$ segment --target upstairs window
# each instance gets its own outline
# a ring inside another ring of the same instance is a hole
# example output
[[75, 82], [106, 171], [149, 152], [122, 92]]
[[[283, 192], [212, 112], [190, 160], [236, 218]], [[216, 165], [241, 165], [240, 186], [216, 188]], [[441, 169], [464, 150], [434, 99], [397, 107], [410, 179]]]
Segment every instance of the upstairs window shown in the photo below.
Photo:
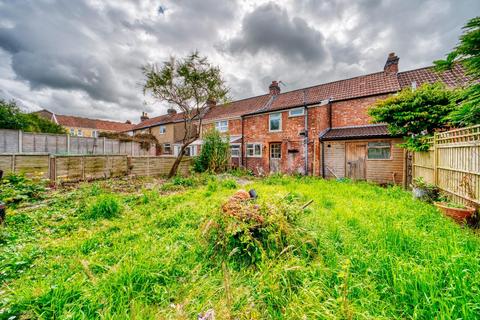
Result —
[[70, 136], [74, 136], [75, 134], [75, 129], [74, 128], [70, 128]]
[[77, 136], [81, 136], [79, 137], [83, 136], [83, 133], [81, 129], [78, 129], [77, 132]]
[[369, 160], [386, 160], [391, 159], [391, 143], [389, 142], [370, 142], [369, 141], [368, 146], [367, 156]]
[[92, 137], [97, 138], [98, 136], [98, 131], [94, 130], [92, 133]]
[[305, 109], [303, 108], [297, 108], [289, 110], [289, 117], [303, 116], [305, 113]]
[[273, 132], [280, 131], [281, 131], [281, 113], [273, 113], [269, 115], [269, 131]]
[[246, 153], [247, 157], [261, 157], [262, 155], [262, 145], [258, 143], [248, 143], [246, 146]]
[[162, 124], [159, 128], [159, 133], [161, 134], [165, 134], [166, 132], [166, 127], [163, 125]]
[[215, 127], [217, 131], [222, 132], [227, 132], [228, 130], [228, 121], [226, 120], [222, 120], [220, 121], [216, 121], [215, 123]]

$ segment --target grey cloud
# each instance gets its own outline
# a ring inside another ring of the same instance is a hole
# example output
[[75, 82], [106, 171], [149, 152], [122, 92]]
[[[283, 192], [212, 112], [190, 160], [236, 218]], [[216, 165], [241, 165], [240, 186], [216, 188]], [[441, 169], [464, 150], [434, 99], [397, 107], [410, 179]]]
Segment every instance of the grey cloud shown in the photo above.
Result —
[[270, 53], [278, 54], [297, 61], [304, 62], [319, 62], [324, 58], [326, 50], [323, 46], [324, 39], [322, 33], [310, 27], [303, 18], [295, 17], [291, 18], [286, 10], [273, 3], [269, 3], [255, 9], [254, 11], [246, 15], [243, 20], [241, 33], [229, 42], [228, 49], [231, 53], [236, 54], [240, 52], [247, 52], [254, 55], [261, 51], [266, 51]]
[[[282, 91], [382, 70], [388, 51], [395, 51], [400, 57], [400, 68], [404, 70], [431, 64], [432, 60], [440, 58], [454, 46], [465, 22], [480, 11], [480, 2], [476, 0], [424, 0], [420, 1], [392, 0], [287, 0], [258, 5], [252, 0], [219, 1], [215, 0], [147, 0], [123, 1], [57, 0], [11, 1], [0, 0], [0, 97], [15, 97], [26, 105], [36, 105], [52, 109], [57, 112], [124, 120], [128, 118], [136, 121], [141, 110], [156, 114], [164, 113], [166, 105], [153, 102], [151, 98], [143, 96], [141, 88], [143, 77], [140, 68], [142, 64], [163, 62], [170, 54], [181, 55], [197, 49], [222, 69], [234, 99], [265, 93], [271, 80], [283, 80]], [[163, 14], [157, 13], [160, 5], [165, 9]]]

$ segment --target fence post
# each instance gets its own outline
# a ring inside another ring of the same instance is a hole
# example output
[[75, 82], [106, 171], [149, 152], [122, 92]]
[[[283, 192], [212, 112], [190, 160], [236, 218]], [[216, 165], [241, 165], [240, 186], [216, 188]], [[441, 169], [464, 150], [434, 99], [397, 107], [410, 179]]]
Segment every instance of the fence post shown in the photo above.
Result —
[[438, 159], [437, 142], [438, 136], [437, 132], [434, 133], [433, 146], [433, 152], [434, 162], [433, 166], [434, 172], [433, 171], [434, 177], [434, 183], [437, 187], [438, 185]]
[[67, 154], [70, 154], [70, 134], [67, 134]]
[[20, 130], [18, 132], [18, 153], [22, 153], [23, 151], [23, 132], [24, 131]]
[[56, 159], [54, 155], [52, 155], [50, 156], [49, 167], [49, 177], [52, 182], [55, 182], [56, 180]]
[[103, 137], [103, 154], [106, 154], [106, 137]]

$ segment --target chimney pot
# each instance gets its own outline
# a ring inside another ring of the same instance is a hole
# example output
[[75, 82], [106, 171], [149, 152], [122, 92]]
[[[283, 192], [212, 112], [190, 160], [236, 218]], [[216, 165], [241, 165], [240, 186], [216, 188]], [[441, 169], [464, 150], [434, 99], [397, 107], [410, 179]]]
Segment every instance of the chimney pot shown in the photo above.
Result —
[[146, 112], [142, 112], [142, 114], [140, 118], [140, 122], [142, 122], [149, 119], [148, 114]]
[[276, 82], [275, 80], [270, 84], [269, 89], [270, 95], [276, 95], [280, 94], [280, 87], [277, 80]]
[[129, 120], [125, 120], [127, 121], [124, 123], [128, 124], [132, 124], [133, 123]]
[[167, 114], [172, 115], [172, 114], [176, 114], [177, 113], [176, 109], [172, 108], [168, 108], [170, 109], [167, 109]]
[[398, 73], [398, 67], [399, 57], [394, 54], [396, 53], [392, 52], [390, 53], [389, 54], [387, 60], [384, 67], [384, 72], [390, 74], [394, 74]]

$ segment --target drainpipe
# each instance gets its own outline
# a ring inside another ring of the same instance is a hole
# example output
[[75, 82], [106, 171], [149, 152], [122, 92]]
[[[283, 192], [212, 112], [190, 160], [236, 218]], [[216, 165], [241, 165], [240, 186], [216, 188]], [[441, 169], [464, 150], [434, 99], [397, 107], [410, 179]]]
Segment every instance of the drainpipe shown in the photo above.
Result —
[[305, 113], [304, 120], [304, 161], [305, 161], [304, 165], [305, 169], [304, 168], [305, 175], [308, 175], [308, 109], [306, 105], [306, 92], [307, 91], [303, 90], [303, 101]]
[[[324, 150], [325, 150], [324, 146], [324, 142], [321, 137], [320, 140], [321, 145], [322, 169], [322, 178], [325, 178], [325, 154]], [[328, 128], [327, 133], [332, 127], [332, 98], [329, 98], [328, 105]]]
[[243, 168], [246, 168], [246, 159], [244, 156], [244, 117], [242, 114], [241, 119], [241, 136], [242, 134], [241, 143], [241, 148], [240, 157], [241, 164]]

